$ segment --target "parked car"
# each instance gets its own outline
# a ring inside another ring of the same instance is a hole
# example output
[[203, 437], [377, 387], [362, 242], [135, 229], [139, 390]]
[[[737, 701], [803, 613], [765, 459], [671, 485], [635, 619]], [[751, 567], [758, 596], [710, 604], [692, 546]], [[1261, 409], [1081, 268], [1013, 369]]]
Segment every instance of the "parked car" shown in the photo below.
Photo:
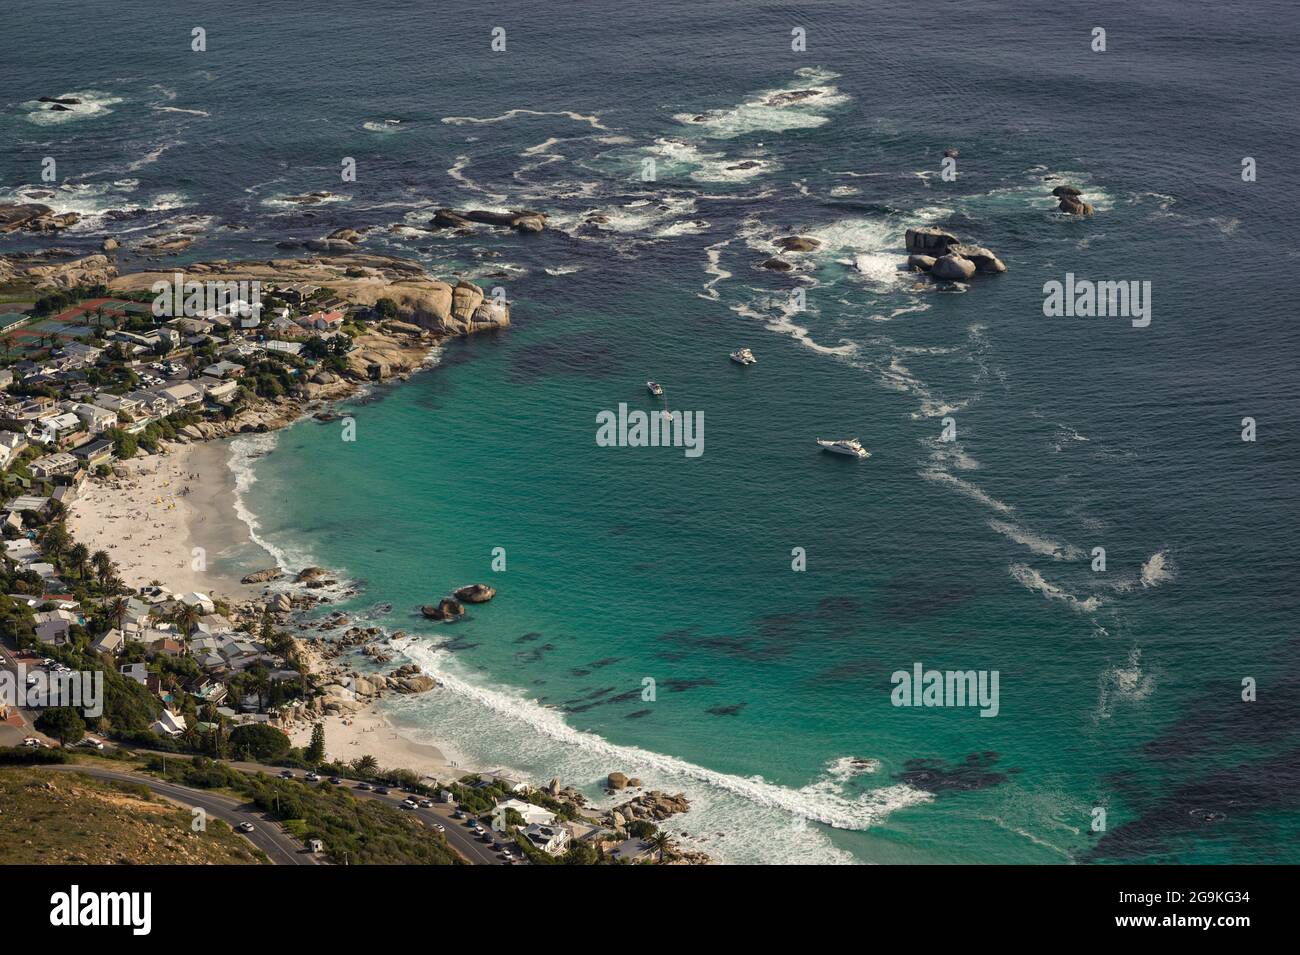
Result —
[[290, 779], [294, 778], [294, 774], [289, 770], [282, 770], [279, 775], [281, 777], [279, 778]]
[[426, 798], [418, 800], [418, 805], [422, 808], [433, 808], [435, 803], [431, 800]]
[[342, 783], [342, 779], [337, 776], [331, 776], [328, 780], [329, 783], [335, 785], [339, 785]]
[[250, 822], [244, 822], [238, 825], [239, 832], [250, 833], [255, 831], [255, 826]]
[[320, 778], [319, 775], [314, 772], [308, 772], [305, 777], [306, 781], [310, 782], [314, 782], [319, 781]]
[[377, 794], [382, 795], [386, 795], [390, 794], [390, 790], [386, 787], [382, 786], [377, 786], [372, 790]]
[[373, 789], [372, 785], [367, 782], [362, 781], [357, 784], [356, 789], [364, 791], [369, 791]]

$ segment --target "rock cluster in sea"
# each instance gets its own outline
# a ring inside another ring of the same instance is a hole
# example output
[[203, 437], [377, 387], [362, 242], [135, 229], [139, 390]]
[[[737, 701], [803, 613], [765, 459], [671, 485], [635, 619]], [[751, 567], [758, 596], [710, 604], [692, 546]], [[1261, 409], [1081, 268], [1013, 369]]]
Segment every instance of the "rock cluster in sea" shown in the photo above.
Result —
[[953, 234], [942, 229], [931, 227], [907, 229], [905, 239], [909, 270], [929, 272], [935, 278], [952, 281], [967, 281], [979, 273], [1001, 273], [1007, 271], [1005, 264], [991, 251], [981, 246], [963, 243]]
[[1063, 213], [1075, 215], [1092, 216], [1096, 207], [1082, 199], [1082, 191], [1076, 187], [1064, 185], [1055, 187], [1052, 192], [1053, 196], [1059, 199], [1058, 210]]

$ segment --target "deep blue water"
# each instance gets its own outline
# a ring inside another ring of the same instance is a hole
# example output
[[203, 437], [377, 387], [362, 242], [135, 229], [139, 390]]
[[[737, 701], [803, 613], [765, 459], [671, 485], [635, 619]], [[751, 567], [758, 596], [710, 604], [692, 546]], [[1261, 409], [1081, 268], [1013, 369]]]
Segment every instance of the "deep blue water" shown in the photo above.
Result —
[[[496, 338], [446, 346], [440, 367], [356, 407], [358, 442], [311, 421], [240, 453], [260, 453], [246, 498], [264, 539], [292, 559], [336, 566], [366, 583], [352, 610], [392, 602], [385, 624], [414, 633], [410, 656], [445, 675], [449, 689], [403, 704], [396, 718], [484, 763], [591, 786], [612, 768], [691, 794], [685, 837], [733, 861], [1293, 861], [1300, 754], [1295, 707], [1297, 336], [1283, 288], [1294, 249], [1283, 180], [1296, 124], [1295, 9], [1279, 2], [1229, 10], [1167, 4], [1093, 4], [1087, 13], [1012, 2], [878, 9], [850, 3], [598, 5], [314, 4], [310, 16], [240, 0], [160, 14], [155, 4], [24, 3], [0, 43], [0, 196], [32, 195], [43, 156], [57, 158], [62, 184], [50, 204], [92, 215], [57, 243], [89, 250], [108, 232], [132, 239], [185, 227], [201, 236], [184, 259], [284, 256], [275, 242], [376, 225], [364, 247], [508, 289], [516, 326]], [[705, 453], [595, 446], [595, 414], [624, 402], [645, 408], [645, 378], [663, 381], [672, 406], [705, 413]], [[945, 291], [897, 272], [905, 228], [939, 224], [1000, 254], [1010, 271]], [[1001, 713], [890, 706], [890, 674], [913, 664], [1000, 672]], [[1153, 320], [1043, 317], [1043, 284], [1066, 276], [1152, 282]], [[552, 216], [547, 233], [456, 238], [415, 231], [441, 205], [539, 208]], [[490, 578], [502, 595], [454, 629], [429, 630], [412, 611], [455, 585]], [[758, 268], [792, 230], [821, 240], [788, 274]], [[858, 464], [816, 454], [813, 437], [857, 433], [874, 456]], [[1089, 220], [1055, 215], [1050, 189], [1064, 181], [1080, 186], [1099, 211]], [[48, 122], [32, 99], [77, 94], [101, 111]], [[339, 199], [301, 210], [282, 198], [321, 189]], [[942, 150], [959, 148], [955, 183], [939, 177]], [[744, 371], [725, 360], [742, 343], [761, 359]], [[808, 52], [790, 51], [791, 27], [808, 29]], [[190, 52], [191, 27], [207, 29], [208, 52]], [[768, 97], [802, 89], [812, 97], [772, 107]], [[1244, 677], [1259, 681], [1259, 702], [1240, 701]], [[1242, 157], [1258, 160], [1258, 182], [1241, 181]], [[357, 182], [340, 182], [342, 158], [357, 159]], [[791, 572], [791, 548], [806, 548], [808, 571]], [[1244, 416], [1258, 421], [1257, 442], [1239, 440]], [[506, 53], [489, 49], [493, 26], [506, 28]], [[1107, 29], [1107, 52], [1089, 49], [1094, 26]], [[957, 442], [938, 442], [944, 416], [956, 422]], [[1107, 549], [1106, 573], [1089, 569], [1094, 546]], [[510, 555], [503, 575], [488, 566], [496, 546]], [[1106, 833], [1088, 831], [1096, 807], [1107, 809]], [[645, 676], [660, 685], [653, 704], [638, 696]]]

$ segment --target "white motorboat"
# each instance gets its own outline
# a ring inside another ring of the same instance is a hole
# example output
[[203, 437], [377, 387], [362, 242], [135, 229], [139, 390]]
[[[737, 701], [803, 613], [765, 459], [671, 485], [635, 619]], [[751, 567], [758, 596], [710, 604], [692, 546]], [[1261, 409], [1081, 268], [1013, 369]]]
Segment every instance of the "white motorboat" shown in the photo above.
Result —
[[664, 390], [662, 386], [656, 382], [651, 380], [646, 382], [648, 391], [653, 395], [657, 397], [660, 397], [664, 395]]
[[817, 438], [816, 442], [822, 449], [829, 452], [853, 457], [861, 459], [870, 457], [870, 452], [865, 449], [857, 438], [830, 440]]
[[731, 360], [742, 365], [752, 365], [757, 363], [757, 359], [749, 348], [739, 348], [730, 354]]

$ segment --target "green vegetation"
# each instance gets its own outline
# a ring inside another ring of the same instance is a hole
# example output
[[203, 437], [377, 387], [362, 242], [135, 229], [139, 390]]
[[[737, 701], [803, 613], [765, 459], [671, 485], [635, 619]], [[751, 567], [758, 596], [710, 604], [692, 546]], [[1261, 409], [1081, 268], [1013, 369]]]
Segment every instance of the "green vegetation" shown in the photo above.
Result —
[[17, 746], [15, 747], [0, 747], [0, 766], [64, 764], [70, 762], [70, 757], [62, 750]]
[[[324, 783], [312, 785], [297, 781], [242, 773], [223, 763], [200, 757], [193, 760], [167, 759], [165, 777], [180, 784], [198, 788], [223, 789], [250, 800], [274, 818], [285, 823], [302, 840], [320, 839], [334, 862], [353, 864], [461, 864], [461, 860], [448, 846], [444, 836], [397, 809], [373, 799], [358, 799], [343, 789]], [[161, 758], [151, 757], [146, 764], [148, 771], [164, 776]]]
[[65, 748], [80, 741], [85, 735], [86, 725], [80, 714], [73, 707], [52, 707], [44, 711], [35, 723], [36, 728], [46, 734], [59, 740], [60, 744]]
[[280, 730], [265, 724], [252, 723], [235, 727], [230, 735], [230, 745], [233, 752], [242, 758], [265, 762], [280, 759], [288, 754], [291, 748], [289, 738]]

